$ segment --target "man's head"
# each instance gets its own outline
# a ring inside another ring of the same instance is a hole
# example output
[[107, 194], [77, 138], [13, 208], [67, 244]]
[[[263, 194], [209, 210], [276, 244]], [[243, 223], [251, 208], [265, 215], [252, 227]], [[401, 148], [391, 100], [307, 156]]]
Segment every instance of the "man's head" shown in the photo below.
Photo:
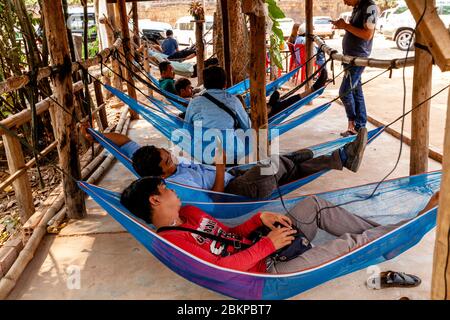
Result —
[[171, 30], [167, 30], [166, 33], [166, 37], [172, 37], [173, 35], [173, 31]]
[[224, 89], [226, 85], [226, 74], [224, 69], [218, 66], [211, 66], [203, 70], [203, 74], [204, 86], [207, 89]]
[[351, 6], [354, 7], [358, 5], [361, 0], [344, 0], [344, 2], [347, 6]]
[[173, 158], [170, 152], [162, 148], [158, 148], [154, 146], [144, 146], [135, 151], [132, 158], [133, 167], [138, 174], [142, 177], [151, 176], [162, 176], [164, 179], [174, 174], [177, 168], [177, 160]]
[[161, 78], [166, 79], [172, 79], [176, 76], [175, 75], [173, 67], [169, 61], [164, 61], [159, 64], [159, 67]]
[[156, 177], [146, 177], [135, 181], [128, 186], [122, 193], [120, 201], [132, 214], [148, 223], [158, 224], [157, 227], [165, 225], [169, 225], [178, 218], [178, 213], [181, 206], [181, 201], [173, 190], [167, 188], [163, 179]]
[[179, 78], [175, 83], [175, 88], [177, 93], [180, 97], [187, 98], [191, 98], [193, 95], [193, 88], [189, 79], [185, 78]]

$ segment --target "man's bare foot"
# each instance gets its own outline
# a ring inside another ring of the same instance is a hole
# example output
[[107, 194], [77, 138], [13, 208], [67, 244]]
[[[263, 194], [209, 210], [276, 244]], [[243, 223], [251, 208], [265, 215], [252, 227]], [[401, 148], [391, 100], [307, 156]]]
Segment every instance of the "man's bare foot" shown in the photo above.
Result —
[[439, 201], [439, 197], [440, 191], [435, 192], [429, 201], [424, 208], [419, 212], [417, 216], [419, 216], [430, 210], [438, 205]]

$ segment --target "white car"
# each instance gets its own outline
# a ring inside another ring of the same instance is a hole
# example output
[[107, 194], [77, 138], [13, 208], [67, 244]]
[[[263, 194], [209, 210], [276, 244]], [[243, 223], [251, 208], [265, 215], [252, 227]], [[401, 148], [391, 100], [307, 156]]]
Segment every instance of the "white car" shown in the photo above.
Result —
[[[336, 33], [336, 29], [333, 28], [333, 24], [330, 22], [332, 21], [331, 17], [327, 16], [316, 16], [318, 17], [313, 17], [313, 25], [314, 31], [312, 32], [316, 35], [323, 37], [328, 37], [332, 39]], [[305, 23], [304, 23], [300, 26], [300, 30], [301, 29], [305, 28]]]
[[376, 30], [381, 33], [383, 32], [383, 29], [390, 16], [395, 10], [396, 9], [388, 9], [383, 11], [378, 19], [376, 26]]
[[[414, 39], [411, 39], [416, 25], [416, 21], [405, 4], [400, 4], [395, 9], [386, 22], [383, 28], [383, 35], [388, 39], [395, 41], [398, 48], [401, 50], [405, 51], [412, 48], [414, 44]], [[444, 23], [447, 28], [450, 24], [450, 0], [438, 0], [436, 3], [438, 15]]]
[[[193, 16], [184, 16], [177, 20], [174, 29], [173, 28], [174, 37], [178, 42], [179, 44], [184, 45], [190, 45], [195, 44], [196, 40], [195, 31], [195, 24]], [[212, 28], [214, 21], [213, 16], [205, 16], [205, 23], [203, 24], [204, 28], [203, 32], [205, 36], [204, 39], [205, 42], [208, 43], [212, 42]]]

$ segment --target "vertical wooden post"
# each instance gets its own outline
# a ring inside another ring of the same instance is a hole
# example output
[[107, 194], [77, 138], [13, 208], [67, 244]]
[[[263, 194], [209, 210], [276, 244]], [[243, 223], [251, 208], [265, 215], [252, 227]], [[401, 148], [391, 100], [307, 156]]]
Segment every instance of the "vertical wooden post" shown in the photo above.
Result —
[[[144, 42], [145, 46], [144, 44], [144, 68], [145, 72], [150, 73], [151, 70], [150, 69], [149, 56], [147, 42]], [[153, 97], [154, 94], [152, 88], [149, 86], [147, 86], [147, 92], [149, 96]]]
[[203, 84], [203, 80], [204, 58], [204, 53], [205, 47], [204, 49], [203, 34], [203, 21], [196, 21], [195, 25], [196, 27], [196, 45], [197, 67], [197, 73], [198, 81], [197, 85], [199, 86]]
[[[106, 24], [106, 31], [108, 42], [108, 47], [113, 45], [115, 38], [114, 32], [118, 29], [115, 23], [115, 16], [113, 4], [107, 4], [107, 18], [102, 17], [103, 22]], [[116, 59], [112, 58], [111, 59], [112, 68], [113, 72], [112, 79], [113, 87], [123, 92], [123, 89], [121, 77], [116, 74], [120, 74], [120, 67], [119, 63]]]
[[[13, 182], [13, 186], [18, 205], [21, 222], [25, 223], [35, 210], [31, 188], [27, 175], [25, 174], [19, 177]], [[3, 139], [9, 170], [11, 175], [25, 166], [25, 162], [22, 149], [20, 142], [17, 138], [4, 134]]]
[[133, 40], [135, 44], [139, 47], [140, 45], [139, 26], [138, 19], [138, 11], [137, 2], [132, 2], [132, 10], [133, 28]]
[[[266, 90], [265, 86], [266, 82], [265, 63], [266, 47], [265, 43], [266, 33], [266, 29], [265, 16], [256, 16], [254, 4], [251, 0], [243, 0], [243, 12], [249, 15], [250, 21], [250, 33], [253, 35], [250, 39], [250, 64], [249, 68], [250, 84], [251, 117], [253, 129], [256, 131], [257, 137], [257, 160], [266, 155], [268, 139], [261, 136], [261, 129], [268, 129], [268, 119], [266, 101]], [[266, 141], [259, 141], [261, 137]], [[266, 145], [261, 145], [261, 142], [266, 143]]]
[[[309, 60], [314, 54], [314, 43], [310, 36], [313, 34], [313, 0], [305, 0], [306, 33], [306, 60]], [[306, 78], [313, 74], [314, 61], [309, 61], [306, 65]], [[313, 83], [311, 79], [306, 85], [306, 89], [311, 88]]]
[[75, 120], [73, 116], [74, 112], [73, 90], [71, 78], [71, 60], [69, 50], [67, 34], [60, 31], [65, 29], [65, 25], [61, 1], [42, 0], [42, 14], [46, 17], [45, 22], [45, 28], [50, 54], [53, 64], [59, 68], [58, 72], [52, 78], [55, 91], [56, 100], [65, 108], [65, 111], [58, 107], [55, 110], [58, 144], [59, 162], [61, 169], [71, 176], [63, 175], [62, 180], [64, 191], [65, 202], [67, 209], [67, 214], [69, 218], [82, 218], [86, 216], [86, 212], [83, 192], [78, 187], [76, 182], [72, 178], [77, 180], [81, 178], [80, 166], [78, 156], [78, 143], [76, 125]]
[[449, 235], [450, 231], [450, 91], [449, 89], [448, 105], [447, 110], [444, 141], [443, 164], [443, 173], [440, 191], [439, 207], [437, 219], [436, 237], [434, 254], [432, 279], [431, 298], [437, 300], [450, 299], [450, 257], [448, 253], [450, 249], [449, 247], [450, 243]]
[[224, 61], [224, 68], [227, 75], [227, 88], [233, 85], [232, 73], [231, 58], [230, 42], [229, 31], [229, 23], [228, 8], [228, 4], [227, 0], [221, 0], [222, 25], [222, 31], [223, 29], [222, 36], [223, 41]]
[[[130, 38], [130, 34], [128, 24], [128, 19], [125, 0], [117, 0], [116, 4], [118, 9], [120, 20], [122, 36], [122, 41], [125, 55], [126, 59], [125, 63], [127, 64], [129, 70], [132, 70], [132, 66], [131, 62], [133, 61], [133, 57], [131, 53]], [[131, 73], [126, 69], [125, 75], [127, 82], [127, 92], [130, 97], [137, 100], [137, 96], [136, 91], [134, 87], [134, 80]], [[139, 115], [135, 112], [129, 108], [131, 119], [139, 119]]]
[[[103, 93], [102, 95], [101, 84], [96, 79], [94, 82], [94, 88], [97, 105], [97, 107], [98, 107], [103, 104], [104, 104]], [[103, 127], [101, 128], [103, 129], [108, 127], [108, 122], [105, 108], [103, 108], [98, 111], [100, 122], [99, 126]]]
[[[412, 112], [411, 135], [410, 168], [410, 174], [413, 175], [423, 173], [428, 171], [429, 137], [430, 107], [431, 101], [428, 101]], [[414, 73], [412, 95], [412, 107], [416, 106], [422, 102], [431, 95], [432, 83], [432, 68], [433, 60], [431, 54], [421, 48], [415, 48], [415, 56]], [[419, 29], [415, 36], [418, 43], [424, 43], [424, 38]]]

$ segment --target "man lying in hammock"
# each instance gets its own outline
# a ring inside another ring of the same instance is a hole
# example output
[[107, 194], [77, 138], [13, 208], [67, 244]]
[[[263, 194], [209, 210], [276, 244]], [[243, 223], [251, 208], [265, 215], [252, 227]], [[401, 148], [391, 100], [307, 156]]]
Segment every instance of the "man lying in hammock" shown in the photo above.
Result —
[[[121, 152], [132, 159], [133, 167], [141, 177], [150, 176], [161, 176], [170, 181], [202, 189], [239, 195], [254, 199], [264, 199], [269, 197], [279, 186], [302, 178], [326, 169], [342, 170], [344, 167], [356, 173], [361, 163], [367, 142], [367, 129], [363, 128], [358, 134], [355, 140], [335, 150], [329, 155], [325, 155], [313, 158], [313, 152], [308, 149], [303, 149], [288, 155], [274, 155], [271, 159], [278, 162], [278, 170], [273, 170], [273, 175], [265, 173], [271, 167], [269, 163], [262, 161], [248, 170], [225, 170], [225, 161], [220, 163], [216, 162], [215, 168], [211, 166], [194, 163], [186, 159], [180, 161], [167, 150], [150, 145], [142, 147], [124, 135], [113, 133], [105, 133], [105, 137], [109, 139], [120, 148]], [[87, 124], [81, 127], [83, 135], [92, 142], [93, 138], [85, 131]]]
[[[155, 177], [146, 177], [134, 182], [123, 191], [120, 202], [134, 215], [157, 228], [166, 227], [182, 227], [206, 233], [201, 235], [195, 232], [180, 230], [161, 230], [160, 235], [182, 249], [203, 260], [222, 267], [243, 271], [267, 273], [290, 273], [317, 266], [332, 260], [376, 239], [409, 221], [405, 220], [391, 225], [382, 225], [361, 217], [316, 196], [310, 196], [300, 202], [286, 215], [269, 212], [259, 212], [242, 224], [232, 228], [225, 225], [195, 206], [181, 206], [181, 202], [174, 191], [167, 188], [162, 179]], [[296, 232], [291, 226], [296, 226], [309, 241], [313, 241], [319, 228], [337, 237], [337, 238], [311, 248], [295, 258], [288, 261], [275, 260], [270, 257], [275, 251], [291, 244]], [[272, 230], [253, 245], [249, 239], [250, 233], [263, 225], [268, 227]], [[439, 194], [435, 193], [419, 215], [435, 207], [438, 203]], [[238, 240], [243, 245], [228, 245], [224, 238], [229, 241]], [[282, 226], [277, 228], [276, 223]]]

